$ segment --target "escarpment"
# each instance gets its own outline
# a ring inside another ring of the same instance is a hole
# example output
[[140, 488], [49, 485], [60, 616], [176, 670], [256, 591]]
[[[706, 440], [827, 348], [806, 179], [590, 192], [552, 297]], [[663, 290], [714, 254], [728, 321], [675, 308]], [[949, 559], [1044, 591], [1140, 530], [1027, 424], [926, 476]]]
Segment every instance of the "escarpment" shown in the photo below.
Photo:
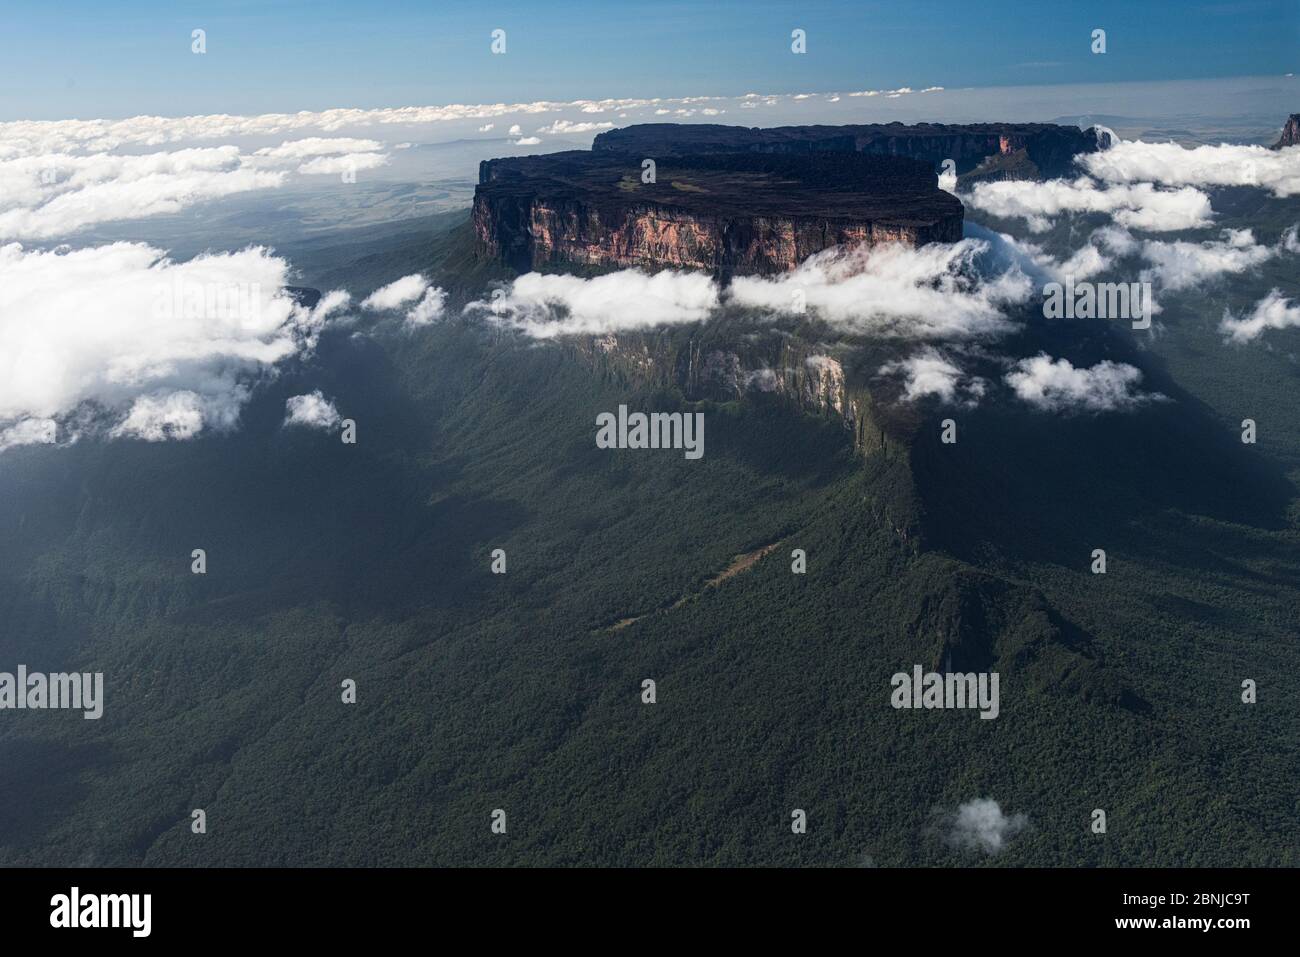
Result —
[[962, 203], [937, 187], [935, 172], [924, 163], [906, 158], [845, 153], [801, 157], [741, 153], [673, 157], [649, 166], [624, 153], [574, 151], [540, 156], [482, 162], [473, 213], [477, 252], [521, 271], [567, 266], [603, 268], [675, 268], [706, 271], [719, 276], [778, 273], [792, 269], [813, 254], [834, 246], [901, 242], [913, 245], [960, 240], [963, 220]]
[[758, 340], [748, 337], [682, 335], [665, 332], [617, 334], [575, 338], [568, 345], [577, 359], [597, 372], [633, 389], [668, 389], [678, 391], [687, 401], [755, 401], [767, 396], [808, 414], [835, 422], [850, 434], [855, 449], [863, 455], [892, 455], [902, 450], [911, 425], [907, 410], [877, 403], [864, 382], [857, 381], [841, 359], [795, 337], [779, 336]]
[[593, 142], [592, 150], [626, 153], [652, 158], [685, 153], [732, 153], [739, 152], [789, 154], [860, 153], [906, 157], [925, 163], [938, 172], [946, 160], [952, 160], [956, 174], [973, 178], [1050, 178], [1071, 175], [1075, 156], [1105, 148], [1110, 136], [1102, 129], [1038, 123], [918, 124], [888, 124], [754, 128], [708, 124], [644, 124], [600, 133]]

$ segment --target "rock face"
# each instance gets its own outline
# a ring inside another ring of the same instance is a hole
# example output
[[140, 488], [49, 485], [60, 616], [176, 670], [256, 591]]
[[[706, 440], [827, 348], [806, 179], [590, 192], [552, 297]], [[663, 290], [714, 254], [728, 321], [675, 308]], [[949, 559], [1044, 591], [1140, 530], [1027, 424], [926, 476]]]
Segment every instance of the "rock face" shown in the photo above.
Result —
[[1279, 140], [1270, 149], [1277, 150], [1288, 147], [1300, 145], [1300, 113], [1294, 113], [1289, 116], [1284, 126]]
[[851, 383], [841, 360], [793, 337], [783, 336], [739, 342], [725, 335], [710, 337], [705, 329], [703, 338], [666, 333], [634, 333], [575, 338], [567, 345], [582, 363], [630, 388], [666, 388], [678, 391], [686, 400], [724, 402], [770, 396], [808, 414], [830, 419], [852, 434], [855, 449], [864, 454], [892, 454], [895, 443], [890, 434], [899, 431], [863, 385]]
[[594, 139], [592, 151], [615, 151], [651, 158], [688, 153], [744, 152], [790, 154], [849, 152], [903, 156], [923, 161], [937, 172], [947, 158], [954, 161], [957, 175], [984, 173], [980, 178], [1048, 178], [1071, 175], [1075, 154], [1097, 151], [1105, 145], [1103, 131], [1052, 124], [1024, 124], [998, 123], [965, 125], [892, 123], [867, 125], [752, 128], [705, 124], [645, 124], [603, 132]]
[[705, 270], [720, 276], [774, 273], [792, 269], [812, 254], [836, 245], [895, 241], [915, 245], [961, 238], [963, 213], [959, 200], [938, 188], [933, 168], [910, 158], [837, 152], [791, 155], [739, 152], [665, 157], [656, 162], [654, 182], [642, 182], [642, 158], [609, 149], [483, 161], [472, 213], [478, 252], [524, 272], [556, 264], [620, 268], [636, 266]]

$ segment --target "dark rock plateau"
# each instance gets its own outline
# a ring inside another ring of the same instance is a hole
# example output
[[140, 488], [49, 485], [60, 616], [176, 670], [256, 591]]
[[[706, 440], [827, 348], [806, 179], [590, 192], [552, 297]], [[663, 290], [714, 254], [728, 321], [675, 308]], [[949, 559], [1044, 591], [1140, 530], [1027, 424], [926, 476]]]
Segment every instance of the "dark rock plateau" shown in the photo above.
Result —
[[961, 237], [963, 210], [959, 199], [939, 189], [931, 166], [905, 157], [834, 153], [795, 155], [724, 153], [665, 157], [657, 162], [655, 183], [643, 183], [640, 157], [603, 149], [482, 162], [473, 215], [478, 251], [522, 271], [559, 263], [601, 267], [660, 266], [710, 271], [721, 276], [789, 270], [814, 253], [841, 244], [952, 242]]
[[617, 151], [650, 158], [679, 153], [739, 152], [794, 154], [850, 152], [904, 156], [923, 161], [939, 172], [944, 160], [952, 159], [958, 175], [980, 178], [1049, 178], [1072, 175], [1075, 155], [1098, 150], [1105, 141], [1105, 133], [1094, 127], [1084, 131], [1072, 126], [1032, 123], [993, 123], [964, 125], [891, 123], [866, 125], [753, 128], [705, 124], [643, 124], [601, 133], [594, 139], [592, 151]]
[[[949, 158], [962, 180], [1052, 177], [1071, 174], [1075, 155], [1096, 150], [1104, 141], [1097, 130], [1047, 124], [893, 125], [750, 128], [700, 124], [644, 124], [599, 134], [591, 150], [483, 161], [473, 211], [477, 253], [521, 271], [569, 266], [600, 268], [663, 267], [705, 270], [720, 276], [774, 273], [792, 269], [810, 255], [837, 245], [950, 242], [961, 238], [963, 211], [959, 199], [938, 188], [936, 173]], [[642, 182], [643, 160], [655, 160], [655, 182]]]

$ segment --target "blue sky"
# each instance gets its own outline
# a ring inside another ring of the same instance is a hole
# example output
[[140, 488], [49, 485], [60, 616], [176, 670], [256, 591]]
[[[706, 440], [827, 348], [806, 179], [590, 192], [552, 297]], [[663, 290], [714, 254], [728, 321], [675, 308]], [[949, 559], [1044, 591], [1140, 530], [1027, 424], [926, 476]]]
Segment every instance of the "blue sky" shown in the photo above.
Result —
[[[584, 98], [848, 90], [905, 86], [997, 86], [1265, 75], [1295, 72], [1300, 54], [1300, 0], [1070, 2], [1066, 0], [1027, 3], [900, 0], [893, 2], [600, 2], [366, 2], [245, 0], [18, 3], [0, 3], [0, 119], [119, 117], [138, 114], [251, 113], [312, 109]], [[1090, 31], [1098, 26], [1107, 30], [1108, 52], [1102, 57], [1089, 52]], [[491, 55], [489, 34], [495, 27], [507, 30], [507, 55]], [[808, 54], [790, 53], [790, 31], [807, 30]], [[190, 33], [207, 30], [207, 54], [191, 54]]]

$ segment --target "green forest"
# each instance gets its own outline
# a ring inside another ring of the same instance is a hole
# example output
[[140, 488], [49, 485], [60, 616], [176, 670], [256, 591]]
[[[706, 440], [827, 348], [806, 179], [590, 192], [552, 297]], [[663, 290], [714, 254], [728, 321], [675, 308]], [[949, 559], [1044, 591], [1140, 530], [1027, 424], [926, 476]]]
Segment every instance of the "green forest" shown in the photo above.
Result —
[[[0, 462], [0, 643], [5, 665], [105, 673], [105, 716], [33, 711], [0, 720], [0, 865], [324, 866], [433, 865], [1203, 866], [1300, 865], [1300, 643], [1300, 411], [1294, 329], [1276, 350], [1225, 348], [1214, 330], [1227, 301], [1214, 293], [1165, 310], [1166, 335], [1139, 356], [1155, 387], [1172, 399], [1132, 416], [1056, 416], [995, 404], [959, 413], [960, 441], [943, 445], [935, 409], [908, 422], [906, 440], [860, 449], [840, 422], [774, 400], [694, 401], [669, 385], [632, 382], [559, 342], [533, 343], [459, 316], [459, 307], [508, 273], [476, 259], [463, 210], [403, 226], [285, 243], [303, 285], [365, 293], [418, 269], [450, 291], [449, 320], [414, 331], [393, 324], [327, 331], [314, 356], [258, 386], [237, 431], [181, 443], [101, 442], [8, 451]], [[1001, 674], [1001, 715], [891, 708], [890, 675], [943, 663]], [[595, 448], [595, 417], [618, 407], [705, 412], [705, 457]], [[986, 796], [1029, 821], [997, 856], [952, 846], [943, 823], [957, 805]], [[321, 387], [358, 426], [355, 446], [318, 431], [282, 429], [286, 397]], [[1134, 342], [1112, 330], [1077, 335], [1085, 353], [1138, 355]], [[1249, 282], [1296, 289], [1277, 263]], [[1260, 444], [1242, 446], [1235, 423], [1259, 418]], [[1235, 207], [1227, 196], [1224, 219], [1292, 215]], [[738, 557], [767, 549], [751, 566], [711, 585]], [[207, 574], [190, 573], [192, 549], [206, 550]], [[791, 810], [807, 811], [807, 834], [791, 833]], [[1107, 550], [1107, 574], [1090, 572], [1093, 549]], [[207, 834], [191, 832], [191, 811], [206, 811]], [[1088, 829], [1096, 808], [1107, 811], [1106, 834]], [[507, 811], [506, 834], [490, 830], [493, 809]], [[1257, 682], [1258, 703], [1241, 702], [1244, 679]], [[807, 553], [807, 573], [791, 572], [793, 550]], [[492, 550], [505, 550], [507, 572], [492, 573]], [[657, 702], [642, 703], [643, 680], [656, 682]], [[356, 681], [356, 704], [341, 701], [346, 679]], [[672, 342], [706, 334], [685, 326]]]

